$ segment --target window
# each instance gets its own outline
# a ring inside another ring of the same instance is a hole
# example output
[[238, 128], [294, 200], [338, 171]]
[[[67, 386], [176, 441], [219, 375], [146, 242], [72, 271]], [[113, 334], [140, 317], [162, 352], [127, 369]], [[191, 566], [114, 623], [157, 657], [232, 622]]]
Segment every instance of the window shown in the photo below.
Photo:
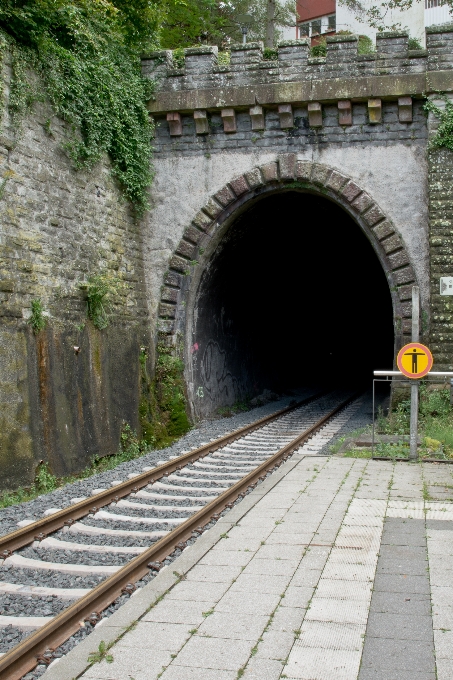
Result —
[[[300, 38], [320, 35], [333, 32], [336, 30], [336, 14], [331, 15], [326, 15], [308, 22], [306, 22], [299, 24], [299, 36]], [[425, 0], [429, 2], [433, 0]]]
[[318, 19], [311, 22], [311, 35], [317, 35], [321, 34], [322, 30], [322, 23], [321, 19]]

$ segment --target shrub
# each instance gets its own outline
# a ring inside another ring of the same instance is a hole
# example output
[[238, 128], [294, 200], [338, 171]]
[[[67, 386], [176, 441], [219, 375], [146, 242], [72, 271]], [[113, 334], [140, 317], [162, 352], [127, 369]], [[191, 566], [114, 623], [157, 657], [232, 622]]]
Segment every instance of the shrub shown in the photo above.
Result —
[[102, 273], [89, 277], [87, 281], [79, 284], [79, 288], [85, 291], [87, 307], [87, 316], [100, 331], [109, 325], [110, 315], [112, 307], [112, 297], [124, 292], [128, 287], [126, 283], [120, 278], [112, 274]]
[[43, 313], [44, 309], [41, 300], [38, 298], [31, 301], [31, 315], [27, 322], [32, 326], [34, 332], [37, 333], [44, 329], [47, 325], [47, 321]]

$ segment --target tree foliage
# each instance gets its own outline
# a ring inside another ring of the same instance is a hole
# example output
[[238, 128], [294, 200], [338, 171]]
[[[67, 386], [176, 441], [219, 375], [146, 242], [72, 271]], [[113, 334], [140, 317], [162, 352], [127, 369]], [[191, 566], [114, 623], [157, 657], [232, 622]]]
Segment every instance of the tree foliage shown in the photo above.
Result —
[[[357, 20], [374, 28], [379, 31], [390, 30], [398, 30], [404, 28], [400, 21], [393, 21], [394, 17], [393, 12], [403, 12], [409, 10], [415, 3], [424, 3], [424, 0], [378, 0], [376, 3], [371, 0], [338, 0], [339, 4], [346, 6], [355, 14]], [[445, 0], [445, 4], [449, 5], [453, 12], [453, 0]]]
[[105, 0], [2, 0], [0, 7], [0, 27], [9, 38], [13, 49], [20, 52], [20, 58], [39, 72], [46, 87], [47, 94], [59, 115], [69, 123], [66, 148], [77, 167], [92, 167], [106, 151], [112, 159], [113, 172], [122, 184], [126, 195], [141, 212], [147, 207], [147, 189], [152, 177], [150, 168], [151, 130], [146, 104], [150, 96], [150, 82], [140, 76], [140, 51], [157, 45], [157, 31], [163, 6], [162, 0], [134, 0], [133, 4], [122, 0], [109, 1]]
[[[161, 33], [161, 44], [163, 48], [174, 49], [180, 47], [188, 47], [200, 44], [218, 45], [220, 49], [224, 49], [231, 43], [242, 42], [242, 25], [241, 20], [244, 15], [249, 15], [249, 19], [247, 41], [266, 40], [266, 21], [268, 0], [168, 0], [166, 16], [163, 21]], [[283, 26], [295, 26], [295, 3], [291, 0], [278, 0], [276, 4], [275, 17], [275, 40], [280, 39]]]

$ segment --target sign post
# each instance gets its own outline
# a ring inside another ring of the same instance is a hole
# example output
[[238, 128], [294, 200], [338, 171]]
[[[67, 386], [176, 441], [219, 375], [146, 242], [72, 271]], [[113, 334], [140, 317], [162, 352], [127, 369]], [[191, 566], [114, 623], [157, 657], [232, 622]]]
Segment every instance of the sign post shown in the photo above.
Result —
[[[417, 448], [418, 446], [418, 421], [419, 399], [419, 384], [418, 380], [411, 385], [411, 404], [410, 427], [410, 449], [409, 458], [412, 460], [416, 460], [418, 456]], [[412, 343], [419, 343], [419, 318], [420, 314], [419, 305], [419, 286], [412, 286]]]
[[419, 380], [429, 373], [433, 364], [433, 358], [429, 349], [425, 346], [419, 343], [419, 321], [420, 313], [419, 290], [418, 286], [412, 286], [412, 342], [404, 346], [399, 352], [397, 358], [397, 365], [402, 374], [414, 381], [411, 387], [410, 439], [410, 453], [409, 457], [413, 460], [417, 459], [418, 431], [419, 389]]

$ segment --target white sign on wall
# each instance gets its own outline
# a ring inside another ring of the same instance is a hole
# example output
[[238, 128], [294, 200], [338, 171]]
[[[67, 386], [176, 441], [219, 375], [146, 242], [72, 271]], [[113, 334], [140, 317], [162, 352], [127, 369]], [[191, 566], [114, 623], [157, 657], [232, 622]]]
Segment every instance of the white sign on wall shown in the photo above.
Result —
[[453, 295], [453, 277], [441, 277], [440, 280], [440, 294], [443, 295]]

